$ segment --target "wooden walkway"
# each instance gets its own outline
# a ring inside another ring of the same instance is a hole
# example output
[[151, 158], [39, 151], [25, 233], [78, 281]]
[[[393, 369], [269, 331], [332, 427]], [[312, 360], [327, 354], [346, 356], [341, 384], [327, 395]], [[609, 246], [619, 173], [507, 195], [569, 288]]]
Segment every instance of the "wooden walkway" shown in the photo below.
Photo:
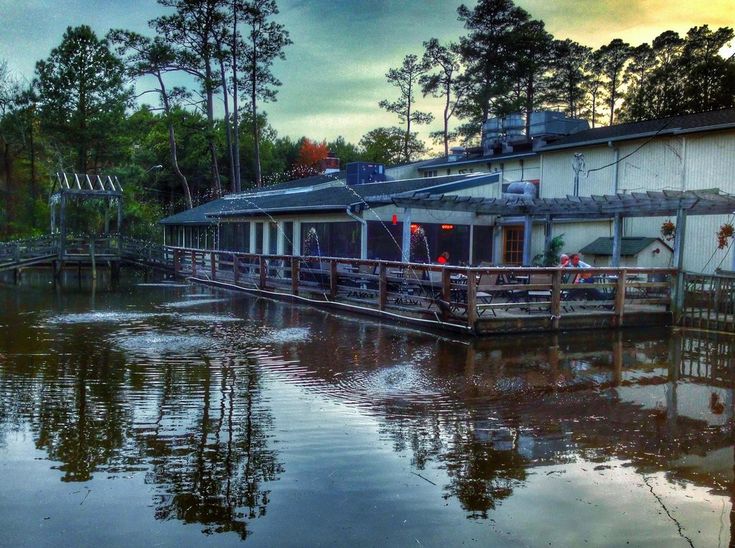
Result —
[[108, 267], [115, 270], [123, 263], [173, 272], [173, 251], [159, 244], [116, 236], [97, 238], [92, 242], [88, 239], [76, 238], [67, 238], [61, 247], [58, 235], [39, 238], [0, 243], [0, 272], [13, 271], [16, 278], [25, 269], [31, 267], [46, 266], [53, 267], [57, 273], [71, 266], [75, 268], [90, 267]]
[[671, 293], [674, 272], [670, 269], [584, 269], [585, 280], [579, 279], [580, 270], [552, 268], [519, 268], [514, 267], [474, 268], [337, 258], [258, 255], [212, 250], [173, 248], [175, 273], [202, 283], [326, 307], [335, 308], [475, 335], [578, 329], [594, 329], [629, 326], [659, 326], [672, 324]]

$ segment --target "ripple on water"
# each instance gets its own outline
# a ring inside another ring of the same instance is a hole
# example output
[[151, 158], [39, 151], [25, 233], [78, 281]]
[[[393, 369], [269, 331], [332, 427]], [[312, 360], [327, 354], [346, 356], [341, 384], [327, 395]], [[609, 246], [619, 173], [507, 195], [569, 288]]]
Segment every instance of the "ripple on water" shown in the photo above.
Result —
[[289, 328], [270, 330], [262, 336], [258, 338], [258, 342], [269, 343], [283, 343], [302, 342], [310, 339], [310, 329], [306, 327], [296, 327], [292, 328]]
[[149, 356], [157, 356], [163, 354], [192, 354], [204, 352], [212, 348], [214, 341], [208, 337], [196, 335], [186, 335], [146, 332], [148, 333], [129, 334], [121, 335], [113, 339], [120, 348], [129, 354]]
[[190, 286], [188, 284], [174, 283], [168, 283], [163, 282], [159, 283], [138, 283], [136, 287], [142, 287], [175, 288], [186, 288]]
[[177, 320], [189, 322], [206, 323], [241, 322], [245, 319], [230, 315], [204, 314], [181, 314], [176, 316]]
[[228, 302], [227, 299], [210, 299], [197, 299], [182, 301], [172, 302], [163, 304], [162, 306], [168, 308], [185, 308], [199, 306], [207, 304], [213, 304], [217, 303]]
[[97, 323], [120, 323], [144, 320], [154, 317], [165, 315], [160, 313], [126, 312], [109, 311], [107, 312], [93, 312], [66, 314], [50, 317], [46, 319], [46, 323], [52, 325], [74, 324]]

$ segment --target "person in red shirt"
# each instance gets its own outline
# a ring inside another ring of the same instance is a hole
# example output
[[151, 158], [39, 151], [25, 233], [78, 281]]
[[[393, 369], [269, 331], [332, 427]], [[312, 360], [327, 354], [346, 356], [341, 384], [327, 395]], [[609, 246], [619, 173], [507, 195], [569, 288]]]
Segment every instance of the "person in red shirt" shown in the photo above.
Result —
[[441, 264], [443, 265], [448, 263], [450, 255], [447, 251], [445, 251], [441, 253], [437, 259], [437, 263]]

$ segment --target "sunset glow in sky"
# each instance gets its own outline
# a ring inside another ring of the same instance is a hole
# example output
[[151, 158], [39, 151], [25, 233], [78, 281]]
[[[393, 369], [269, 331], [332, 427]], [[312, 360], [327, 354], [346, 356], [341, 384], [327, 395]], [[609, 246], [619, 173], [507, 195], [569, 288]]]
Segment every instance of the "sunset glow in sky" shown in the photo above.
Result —
[[[275, 71], [283, 83], [276, 103], [265, 105], [271, 123], [280, 135], [332, 139], [341, 134], [350, 141], [358, 141], [361, 135], [378, 126], [398, 124], [396, 118], [378, 108], [379, 99], [396, 97], [383, 75], [390, 67], [397, 66], [406, 54], [422, 52], [422, 43], [434, 36], [443, 41], [456, 40], [464, 31], [456, 16], [457, 1], [447, 0], [279, 0], [281, 13], [278, 19], [289, 29], [294, 44], [286, 50], [287, 61], [278, 62]], [[713, 28], [724, 26], [735, 27], [735, 0], [516, 0], [517, 4], [545, 22], [548, 30], [558, 38], [568, 37], [595, 48], [618, 36], [634, 45], [652, 39], [665, 30], [674, 30], [684, 35], [691, 26], [706, 24]], [[154, 0], [0, 0], [0, 59], [5, 59], [17, 76], [32, 79], [35, 61], [46, 57], [59, 42], [66, 27], [89, 23], [101, 37], [111, 28], [125, 28], [148, 33], [147, 21], [164, 11]], [[439, 114], [439, 100], [425, 98], [418, 107]]]

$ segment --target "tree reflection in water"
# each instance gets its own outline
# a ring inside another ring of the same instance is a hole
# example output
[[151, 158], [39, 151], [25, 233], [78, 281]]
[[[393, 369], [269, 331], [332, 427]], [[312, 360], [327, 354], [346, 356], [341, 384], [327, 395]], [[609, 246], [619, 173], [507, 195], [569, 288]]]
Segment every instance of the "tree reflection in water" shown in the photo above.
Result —
[[91, 328], [74, 326], [41, 358], [35, 358], [38, 347], [29, 352], [39, 334], [29, 329], [10, 340], [0, 340], [0, 354], [13, 353], [18, 358], [0, 363], [0, 379], [4, 395], [0, 404], [0, 445], [6, 432], [27, 423], [34, 435], [36, 448], [44, 450], [62, 473], [62, 482], [87, 482], [97, 473], [120, 474], [146, 470], [145, 481], [155, 487], [154, 504], [155, 518], [203, 524], [205, 533], [233, 531], [245, 538], [248, 533], [248, 521], [265, 515], [270, 493], [266, 483], [277, 479], [283, 468], [269, 442], [274, 420], [262, 400], [260, 374], [254, 364], [246, 360], [203, 356], [201, 365], [185, 360], [158, 358], [152, 363], [131, 363], [128, 357], [103, 341], [90, 346]]
[[[188, 398], [172, 394], [175, 388], [170, 372], [166, 377], [155, 427], [150, 433], [143, 432], [137, 437], [153, 467], [146, 477], [147, 482], [157, 486], [162, 492], [155, 499], [155, 515], [160, 520], [177, 519], [189, 523], [207, 524], [206, 533], [236, 532], [244, 539], [248, 534], [247, 521], [265, 515], [270, 493], [264, 486], [266, 482], [276, 480], [283, 470], [275, 451], [268, 447], [269, 433], [272, 428], [272, 416], [260, 403], [259, 373], [250, 363], [238, 368], [232, 358], [220, 367], [207, 362], [196, 385], [201, 387], [201, 403], [196, 411], [196, 419], [178, 432], [180, 425], [165, 414], [165, 410], [183, 406], [189, 409], [200, 394]], [[185, 385], [192, 386], [191, 379]]]

